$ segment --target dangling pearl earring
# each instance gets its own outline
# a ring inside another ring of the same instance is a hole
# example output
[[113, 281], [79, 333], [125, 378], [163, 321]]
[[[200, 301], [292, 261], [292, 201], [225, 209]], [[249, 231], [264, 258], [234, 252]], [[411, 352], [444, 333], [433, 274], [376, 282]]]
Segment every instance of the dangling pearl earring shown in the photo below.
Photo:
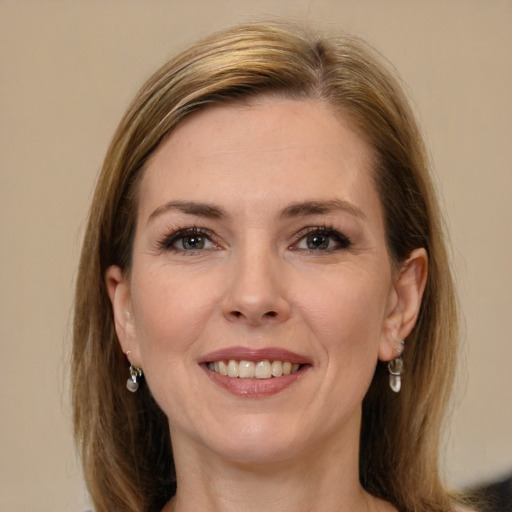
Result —
[[[133, 393], [137, 391], [139, 387], [139, 383], [137, 382], [137, 378], [143, 375], [142, 369], [139, 368], [132, 365], [131, 360], [129, 370], [130, 377], [127, 379], [126, 386], [129, 391]], [[131, 352], [130, 350], [126, 352], [128, 359]]]
[[404, 347], [405, 341], [401, 339], [400, 344], [400, 348], [396, 349], [398, 355], [395, 359], [391, 360], [388, 364], [389, 378], [389, 385], [392, 391], [399, 394], [401, 387], [401, 375], [404, 370], [404, 364], [403, 360], [401, 356]]

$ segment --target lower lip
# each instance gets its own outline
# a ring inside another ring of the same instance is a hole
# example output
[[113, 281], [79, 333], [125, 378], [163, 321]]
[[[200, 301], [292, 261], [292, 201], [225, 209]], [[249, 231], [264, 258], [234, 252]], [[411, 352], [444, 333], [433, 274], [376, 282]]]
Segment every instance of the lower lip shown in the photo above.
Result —
[[302, 378], [307, 371], [307, 365], [295, 373], [278, 377], [274, 377], [267, 379], [250, 379], [234, 378], [222, 375], [208, 369], [206, 365], [202, 365], [208, 376], [213, 382], [234, 395], [242, 397], [254, 398], [274, 395], [284, 390]]

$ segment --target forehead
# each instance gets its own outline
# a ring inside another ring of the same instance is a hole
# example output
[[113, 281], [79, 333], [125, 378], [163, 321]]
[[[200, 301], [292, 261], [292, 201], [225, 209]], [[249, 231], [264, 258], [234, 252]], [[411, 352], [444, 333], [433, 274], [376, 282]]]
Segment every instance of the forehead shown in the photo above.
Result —
[[298, 100], [270, 97], [265, 97], [249, 103], [210, 107], [191, 115], [181, 122], [153, 154], [147, 164], [141, 185], [140, 207], [144, 209], [172, 199], [252, 203], [273, 200], [283, 203], [303, 200], [307, 195], [309, 199], [333, 199], [337, 197], [364, 203], [365, 199], [375, 195], [371, 174], [372, 166], [372, 151], [369, 145], [341, 114], [333, 112], [328, 104], [315, 100]]

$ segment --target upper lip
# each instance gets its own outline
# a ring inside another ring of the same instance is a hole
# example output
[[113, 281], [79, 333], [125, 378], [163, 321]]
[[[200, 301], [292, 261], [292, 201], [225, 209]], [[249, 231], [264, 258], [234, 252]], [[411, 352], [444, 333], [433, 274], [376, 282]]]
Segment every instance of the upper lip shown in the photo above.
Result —
[[272, 361], [276, 360], [302, 364], [311, 364], [310, 359], [305, 356], [283, 348], [275, 347], [256, 349], [239, 346], [216, 350], [200, 358], [199, 363], [205, 363], [225, 360], [244, 360], [256, 362], [267, 360]]

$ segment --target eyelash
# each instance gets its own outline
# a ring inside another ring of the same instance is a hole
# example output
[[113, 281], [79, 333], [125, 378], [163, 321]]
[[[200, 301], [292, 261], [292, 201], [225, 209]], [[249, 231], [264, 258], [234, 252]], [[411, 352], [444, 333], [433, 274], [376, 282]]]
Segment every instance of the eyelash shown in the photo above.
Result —
[[[212, 232], [206, 229], [197, 227], [190, 227], [188, 228], [178, 228], [169, 233], [165, 234], [162, 238], [158, 240], [157, 245], [158, 249], [165, 251], [172, 251], [185, 253], [195, 253], [196, 250], [191, 249], [189, 250], [173, 247], [176, 242], [187, 237], [199, 237], [207, 240], [217, 247], [217, 245], [212, 240]], [[201, 251], [201, 248], [196, 251]]]
[[[303, 229], [296, 234], [297, 241], [290, 247], [290, 249], [307, 251], [310, 252], [326, 252], [328, 253], [339, 250], [347, 250], [352, 246], [352, 242], [349, 237], [345, 235], [333, 227], [328, 226], [317, 227], [309, 227]], [[310, 235], [319, 235], [323, 237], [330, 238], [338, 245], [337, 247], [320, 250], [321, 249], [300, 249], [296, 247], [297, 244]]]
[[[348, 250], [352, 245], [350, 238], [332, 227], [328, 226], [316, 226], [314, 227], [308, 227], [301, 230], [295, 235], [296, 241], [288, 248], [291, 250], [300, 250], [314, 253], [327, 252], [327, 253], [339, 250]], [[203, 248], [197, 249], [188, 249], [174, 247], [175, 243], [187, 237], [199, 237], [207, 240], [217, 248], [219, 247], [212, 239], [212, 232], [206, 229], [197, 227], [190, 227], [186, 228], [178, 228], [167, 234], [157, 241], [157, 246], [159, 250], [193, 254], [204, 250]], [[302, 248], [296, 246], [307, 237], [312, 235], [318, 235], [323, 237], [332, 239], [338, 246], [333, 248], [320, 249]]]

